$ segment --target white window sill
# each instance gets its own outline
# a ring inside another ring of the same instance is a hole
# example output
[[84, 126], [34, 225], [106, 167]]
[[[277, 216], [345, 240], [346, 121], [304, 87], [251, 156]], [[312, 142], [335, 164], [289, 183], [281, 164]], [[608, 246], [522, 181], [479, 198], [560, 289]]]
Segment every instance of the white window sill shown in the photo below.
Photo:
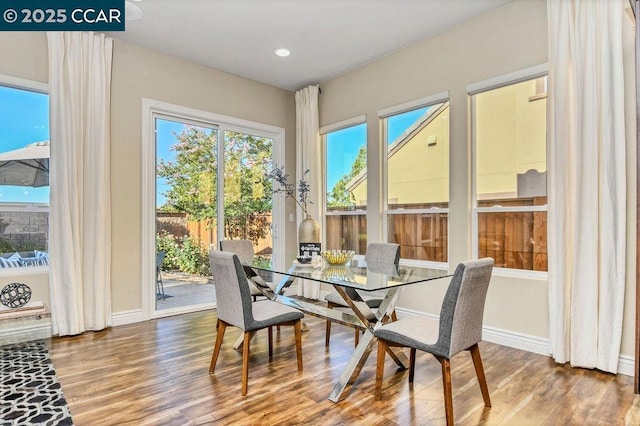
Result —
[[28, 267], [20, 267], [0, 268], [0, 277], [6, 277], [19, 276], [41, 274], [49, 274], [49, 266], [30, 266]]
[[508, 268], [494, 267], [492, 274], [494, 276], [509, 277], [514, 278], [533, 279], [547, 282], [546, 281], [549, 274], [545, 271], [540, 271], [524, 270]]

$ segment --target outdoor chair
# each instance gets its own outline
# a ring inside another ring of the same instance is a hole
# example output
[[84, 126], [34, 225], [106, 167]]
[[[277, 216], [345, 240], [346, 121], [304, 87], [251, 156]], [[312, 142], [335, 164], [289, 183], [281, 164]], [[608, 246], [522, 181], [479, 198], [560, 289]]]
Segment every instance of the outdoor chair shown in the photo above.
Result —
[[451, 383], [450, 358], [464, 350], [470, 351], [486, 408], [491, 406], [490, 398], [480, 354], [478, 343], [482, 338], [482, 326], [485, 301], [494, 263], [493, 259], [485, 258], [478, 260], [464, 262], [458, 265], [444, 297], [439, 319], [439, 332], [429, 325], [430, 319], [423, 317], [412, 317], [385, 324], [374, 332], [374, 336], [378, 338], [378, 347], [375, 392], [375, 399], [380, 401], [385, 355], [388, 347], [410, 347], [409, 383], [413, 383], [415, 367], [415, 359], [416, 349], [430, 353], [441, 363], [446, 419], [447, 425], [454, 425], [454, 419]]
[[[365, 260], [367, 267], [376, 266], [398, 266], [400, 257], [400, 245], [395, 243], [370, 243], [367, 247], [365, 255]], [[364, 303], [368, 306], [361, 310], [367, 314], [367, 318], [371, 321], [375, 321], [375, 315], [370, 308], [377, 309], [385, 298], [382, 297], [367, 295], [366, 292], [358, 292], [354, 289], [349, 288], [345, 288], [345, 290], [352, 300], [356, 301], [356, 303]], [[348, 308], [347, 303], [336, 290], [326, 295], [325, 299], [328, 308], [344, 307]], [[325, 346], [329, 346], [331, 330], [331, 321], [327, 320], [326, 323], [325, 342]], [[360, 330], [355, 329], [355, 345], [357, 346], [359, 342]], [[394, 309], [391, 315], [393, 321], [398, 320]]]
[[164, 291], [163, 280], [162, 281], [161, 270], [163, 260], [166, 254], [162, 251], [159, 251], [156, 256], [156, 298], [164, 300], [166, 299], [166, 295]]
[[[243, 264], [251, 264], [255, 256], [253, 244], [250, 240], [243, 239], [239, 240], [220, 240], [220, 250], [228, 252], [235, 253]], [[263, 296], [263, 293], [257, 287], [268, 287], [267, 283], [252, 269], [245, 265], [244, 270], [249, 280], [249, 284], [251, 295], [254, 301], [257, 300], [257, 296]]]
[[273, 334], [272, 327], [279, 325], [294, 325], [297, 365], [299, 373], [303, 370], [302, 361], [301, 322], [304, 313], [279, 303], [268, 300], [252, 301], [248, 282], [241, 263], [237, 255], [227, 252], [210, 250], [209, 255], [211, 269], [213, 276], [217, 302], [218, 324], [216, 340], [208, 373], [213, 374], [227, 325], [240, 328], [243, 332], [242, 389], [242, 396], [247, 395], [248, 369], [250, 345], [251, 338], [257, 330], [268, 328], [268, 354], [272, 357]]

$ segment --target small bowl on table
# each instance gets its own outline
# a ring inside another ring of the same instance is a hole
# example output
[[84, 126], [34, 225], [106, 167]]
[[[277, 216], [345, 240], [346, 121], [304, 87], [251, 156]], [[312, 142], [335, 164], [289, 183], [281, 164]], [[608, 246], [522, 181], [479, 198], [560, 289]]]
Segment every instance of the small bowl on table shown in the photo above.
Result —
[[340, 266], [347, 264], [351, 260], [355, 253], [353, 250], [326, 250], [321, 253], [322, 256], [329, 265]]

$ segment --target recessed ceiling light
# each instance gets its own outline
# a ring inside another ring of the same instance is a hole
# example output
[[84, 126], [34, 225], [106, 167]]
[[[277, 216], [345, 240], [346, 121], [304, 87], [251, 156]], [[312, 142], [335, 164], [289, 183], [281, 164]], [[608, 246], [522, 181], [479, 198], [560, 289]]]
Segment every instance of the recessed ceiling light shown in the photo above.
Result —
[[125, 20], [128, 22], [133, 22], [141, 20], [143, 16], [143, 13], [139, 6], [135, 5], [129, 1], [125, 1]]
[[283, 48], [279, 48], [274, 51], [274, 52], [276, 55], [282, 57], [286, 57], [290, 55], [290, 51], [287, 49]]

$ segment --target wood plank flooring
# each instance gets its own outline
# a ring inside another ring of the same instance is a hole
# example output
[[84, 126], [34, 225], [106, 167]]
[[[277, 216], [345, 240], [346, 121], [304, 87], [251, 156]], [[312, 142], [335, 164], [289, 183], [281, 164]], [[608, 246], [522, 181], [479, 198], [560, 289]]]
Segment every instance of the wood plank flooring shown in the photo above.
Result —
[[[215, 336], [215, 310], [160, 319], [78, 336], [52, 339], [48, 348], [76, 425], [125, 425], [286, 424], [445, 425], [440, 364], [430, 355], [418, 352], [414, 385], [408, 384], [408, 371], [398, 370], [391, 360], [386, 361], [382, 401], [374, 401], [375, 349], [369, 358], [348, 398], [336, 405], [326, 398], [353, 350], [353, 330], [337, 325], [332, 328], [331, 347], [324, 349], [324, 321], [310, 317], [304, 319], [310, 330], [303, 334], [304, 372], [297, 373], [292, 327], [283, 327], [280, 333], [274, 332], [274, 355], [269, 363], [266, 330], [259, 332], [252, 342], [251, 350], [248, 395], [242, 398], [240, 390], [242, 353], [233, 349], [232, 344], [240, 333], [238, 329], [228, 328], [214, 376], [207, 374]], [[469, 353], [462, 353], [451, 359], [453, 399], [456, 425], [606, 425], [624, 424], [625, 415], [633, 405], [633, 378], [556, 365], [550, 358], [481, 341], [480, 346], [493, 407], [485, 409]]]

